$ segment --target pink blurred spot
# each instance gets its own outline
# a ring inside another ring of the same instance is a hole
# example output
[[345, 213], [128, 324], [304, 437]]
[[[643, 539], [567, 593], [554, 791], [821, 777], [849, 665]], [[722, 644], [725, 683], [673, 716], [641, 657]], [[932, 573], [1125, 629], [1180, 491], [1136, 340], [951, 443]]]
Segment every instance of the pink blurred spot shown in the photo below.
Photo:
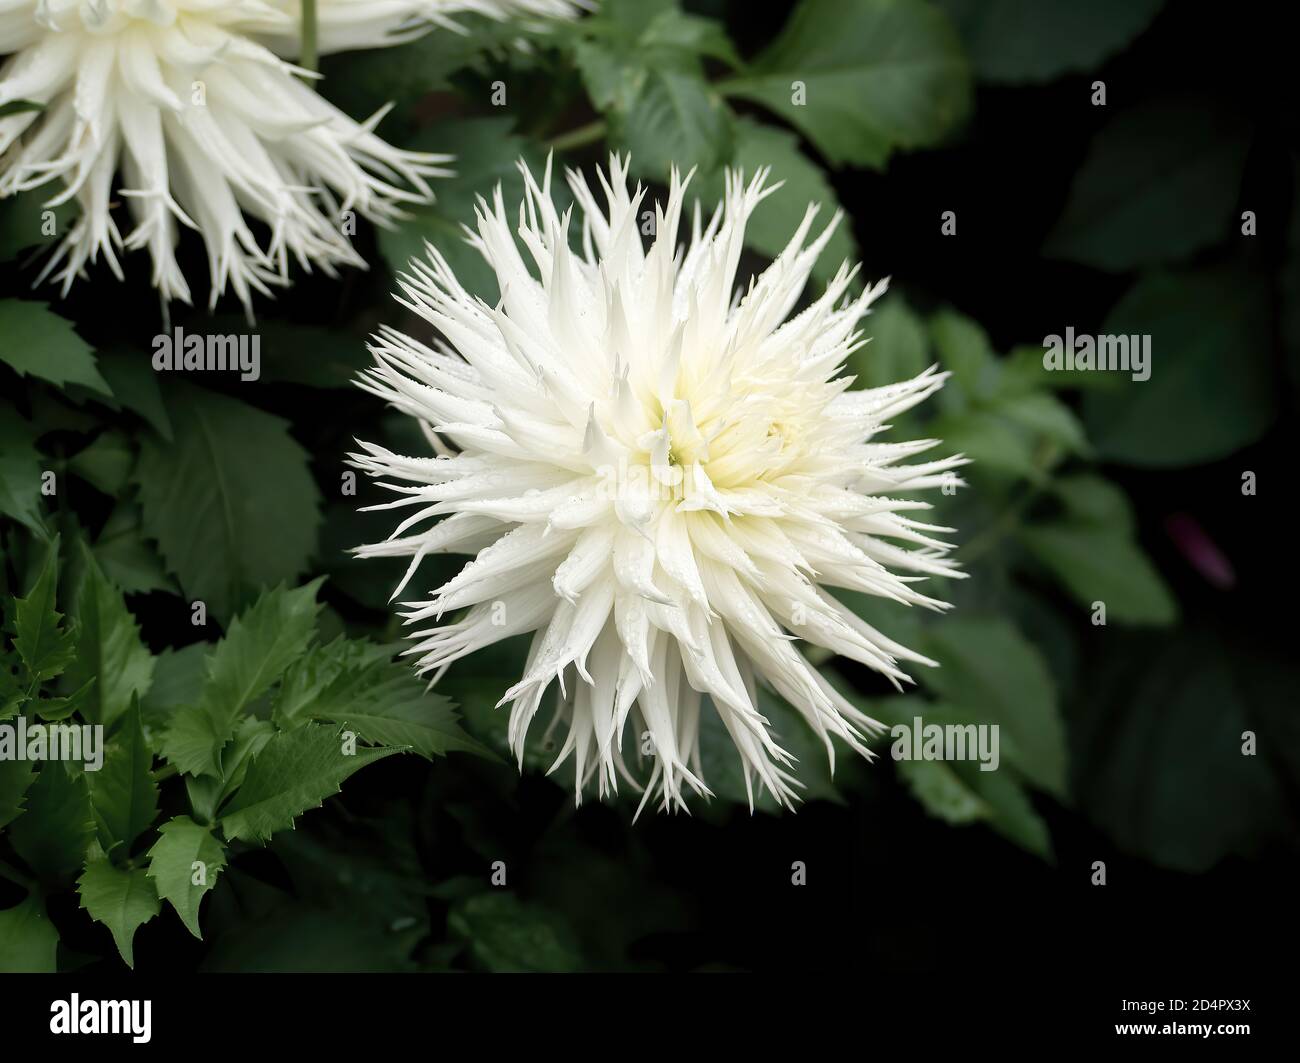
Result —
[[1236, 586], [1236, 574], [1231, 562], [1204, 530], [1196, 519], [1184, 513], [1175, 513], [1165, 518], [1165, 529], [1175, 545], [1192, 567], [1212, 585], [1222, 591]]

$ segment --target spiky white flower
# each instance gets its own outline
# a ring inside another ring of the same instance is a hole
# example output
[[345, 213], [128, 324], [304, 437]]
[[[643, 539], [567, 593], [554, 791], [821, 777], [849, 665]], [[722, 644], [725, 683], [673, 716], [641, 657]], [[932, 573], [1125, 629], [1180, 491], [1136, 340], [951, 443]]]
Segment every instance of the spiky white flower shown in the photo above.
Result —
[[414, 556], [396, 598], [425, 556], [445, 552], [477, 555], [427, 600], [405, 605], [406, 622], [420, 624], [466, 608], [459, 620], [415, 633], [420, 672], [439, 675], [451, 662], [510, 635], [534, 634], [524, 673], [501, 700], [511, 703], [508, 736], [522, 764], [526, 733], [552, 680], [558, 680], [567, 735], [555, 766], [574, 756], [578, 791], [597, 773], [601, 795], [632, 778], [621, 753], [625, 729], [648, 736], [654, 755], [642, 807], [657, 783], [663, 806], [683, 804], [684, 785], [708, 795], [700, 764], [700, 712], [716, 711], [740, 754], [752, 804], [754, 779], [788, 806], [798, 784], [791, 760], [757, 707], [756, 682], [765, 682], [797, 709], [834, 757], [833, 736], [869, 757], [864, 738], [880, 726], [843, 698], [792, 644], [798, 637], [907, 682], [899, 661], [933, 664], [862, 621], [828, 591], [842, 587], [908, 604], [943, 607], [913, 586], [930, 575], [956, 576], [941, 529], [906, 515], [928, 504], [892, 495], [955, 482], [959, 457], [903, 465], [937, 442], [873, 443], [889, 419], [936, 392], [946, 376], [931, 368], [913, 380], [868, 390], [850, 390], [851, 377], [837, 375], [861, 341], [855, 325], [886, 287], [883, 281], [850, 298], [853, 271], [844, 263], [819, 298], [790, 317], [838, 217], [806, 245], [818, 208], [810, 207], [786, 249], [742, 294], [733, 294], [747, 219], [774, 187], [729, 175], [724, 203], [705, 225], [696, 206], [689, 244], [677, 251], [686, 184], [674, 173], [666, 205], [655, 205], [653, 243], [642, 248], [643, 188], [628, 193], [626, 163], [614, 158], [600, 207], [583, 177], [570, 172], [569, 185], [582, 215], [581, 254], [570, 249], [571, 210], [560, 216], [552, 202], [549, 165], [540, 187], [527, 169], [517, 231], [540, 281], [518, 250], [499, 187], [493, 205], [480, 201], [473, 241], [496, 273], [502, 300], [494, 308], [466, 291], [435, 247], [402, 278], [403, 302], [443, 337], [434, 348], [384, 327], [361, 385], [419, 421], [439, 456], [406, 457], [368, 443], [352, 459], [402, 498], [375, 508], [416, 507], [386, 542], [359, 549], [362, 556]]
[[[401, 204], [431, 199], [427, 178], [448, 175], [449, 156], [397, 150], [373, 133], [383, 111], [359, 124], [320, 97], [302, 78], [309, 75], [288, 61], [300, 47], [300, 0], [0, 0], [0, 54], [12, 53], [0, 68], [0, 104], [40, 105], [0, 117], [0, 197], [61, 180], [63, 187], [47, 205], [77, 199], [81, 213], [38, 280], [54, 273], [65, 291], [100, 255], [120, 278], [119, 250], [149, 249], [154, 283], [165, 298], [190, 302], [190, 287], [175, 256], [180, 227], [198, 229], [207, 247], [213, 303], [229, 286], [248, 307], [252, 292], [287, 283], [290, 259], [333, 275], [338, 265], [365, 266], [344, 232], [351, 210], [385, 226], [402, 215]], [[318, 0], [319, 40], [322, 52], [401, 42], [455, 13], [570, 13], [564, 0]], [[111, 209], [118, 171], [135, 227], [123, 238]]]

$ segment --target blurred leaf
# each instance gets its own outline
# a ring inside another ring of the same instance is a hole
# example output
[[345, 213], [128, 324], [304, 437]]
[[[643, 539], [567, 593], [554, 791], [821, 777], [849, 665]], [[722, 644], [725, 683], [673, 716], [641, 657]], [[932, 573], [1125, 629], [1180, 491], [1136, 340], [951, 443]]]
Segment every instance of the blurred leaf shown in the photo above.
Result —
[[1202, 464], [1222, 458], [1262, 437], [1276, 415], [1276, 394], [1272, 371], [1272, 331], [1266, 290], [1252, 277], [1242, 272], [1221, 272], [1190, 274], [1156, 274], [1140, 278], [1108, 315], [1102, 329], [1107, 334], [1151, 336], [1150, 379], [1126, 382], [1122, 389], [1088, 394], [1083, 405], [1088, 434], [1102, 457], [1136, 466], [1162, 468]]
[[952, 616], [926, 629], [925, 637], [918, 649], [938, 661], [941, 667], [917, 669], [917, 678], [970, 722], [996, 724], [1003, 728], [1003, 752], [1032, 784], [1061, 798], [1065, 794], [1066, 752], [1064, 733], [1052, 677], [1040, 653], [1009, 621], [997, 616], [966, 615]]
[[320, 499], [308, 467], [308, 454], [289, 436], [287, 423], [256, 408], [214, 393], [179, 384], [168, 395], [175, 431], [174, 443], [146, 436], [136, 473], [146, 534], [158, 541], [169, 570], [177, 575], [187, 599], [204, 601], [210, 613], [225, 622], [256, 588], [295, 578], [303, 572], [316, 546]]
[[106, 522], [92, 548], [92, 553], [108, 579], [127, 594], [146, 593], [159, 590], [177, 594], [177, 588], [165, 569], [157, 548], [146, 541], [142, 532], [140, 507], [135, 502], [119, 502]]
[[85, 709], [87, 721], [110, 727], [127, 708], [133, 697], [147, 693], [153, 674], [153, 658], [141, 639], [139, 629], [122, 596], [105, 578], [90, 552], [86, 549], [83, 584], [77, 599], [77, 618], [76, 657], [68, 673], [70, 681], [77, 686], [95, 678]]
[[[1105, 643], [1074, 722], [1079, 804], [1124, 850], [1186, 873], [1204, 871], [1231, 854], [1252, 855], [1268, 844], [1290, 844], [1288, 797], [1299, 777], [1294, 706], [1294, 669], [1290, 662], [1250, 646], [1234, 646], [1230, 634], [1193, 625], [1165, 638], [1112, 634]], [[1256, 755], [1243, 754], [1245, 732], [1255, 735]], [[1278, 773], [1290, 758], [1290, 777], [1286, 782]]]
[[[765, 105], [802, 131], [833, 165], [850, 164], [882, 168], [892, 151], [936, 145], [967, 117], [972, 97], [969, 69], [955, 30], [944, 14], [919, 0], [859, 0], [849, 6], [836, 0], [802, 0], [780, 35], [741, 75], [722, 84], [723, 92]], [[806, 102], [798, 102], [796, 81], [806, 86]]]
[[1051, 487], [1065, 503], [1064, 517], [1025, 525], [1016, 533], [1021, 541], [1061, 582], [1083, 606], [1090, 608], [1097, 600], [1105, 603], [1107, 618], [1133, 624], [1171, 624], [1178, 618], [1177, 602], [1150, 560], [1134, 539], [1134, 520], [1126, 497], [1117, 487], [1094, 475], [1084, 474], [1057, 479]]
[[[52, 196], [48, 189], [33, 189], [0, 200], [0, 261], [7, 261], [16, 257], [21, 251], [47, 243], [51, 245], [59, 239], [58, 235], [69, 231], [78, 212], [75, 200], [65, 202], [56, 207], [46, 207], [44, 202]], [[47, 222], [46, 210], [53, 215], [53, 236], [41, 231]]]
[[474, 895], [455, 904], [448, 918], [448, 926], [452, 933], [468, 945], [476, 967], [489, 972], [530, 972], [569, 973], [582, 969], [583, 961], [571, 931], [553, 914], [535, 905], [527, 904], [506, 891]]
[[14, 908], [0, 910], [0, 974], [54, 974], [57, 969], [56, 955], [59, 942], [58, 932], [45, 913], [43, 900], [33, 893]]
[[94, 920], [108, 927], [124, 962], [130, 967], [134, 967], [133, 942], [137, 929], [160, 913], [160, 901], [144, 869], [123, 870], [116, 867], [107, 859], [90, 860], [77, 884], [81, 905]]
[[195, 938], [201, 938], [198, 916], [203, 896], [214, 887], [226, 863], [225, 848], [208, 827], [197, 824], [186, 816], [177, 816], [160, 827], [158, 840], [150, 850], [147, 874], [153, 881], [158, 897], [169, 902]]
[[21, 376], [31, 376], [59, 386], [69, 383], [79, 384], [105, 395], [111, 395], [108, 385], [98, 371], [92, 349], [76, 333], [71, 322], [50, 311], [44, 303], [3, 299], [0, 307], [0, 360], [8, 364]]
[[320, 806], [325, 798], [339, 791], [342, 782], [365, 765], [400, 751], [396, 749], [358, 746], [354, 754], [345, 754], [342, 740], [335, 729], [314, 724], [276, 735], [253, 760], [243, 784], [222, 813], [221, 826], [227, 840], [243, 839], [264, 844], [276, 831], [290, 828], [301, 813]]
[[68, 465], [69, 470], [109, 497], [118, 497], [125, 489], [135, 462], [135, 453], [133, 445], [126, 435], [116, 430], [109, 430], [102, 433], [69, 460]]
[[1047, 239], [1043, 253], [1113, 272], [1184, 258], [1226, 237], [1235, 209], [1251, 129], [1236, 116], [1199, 101], [1161, 101], [1122, 112], [1098, 133], [1073, 183], [1063, 215]]
[[929, 351], [926, 327], [917, 314], [911, 310], [900, 293], [888, 296], [872, 310], [862, 327], [871, 340], [849, 356], [848, 369], [858, 377], [855, 387], [864, 388], [882, 387], [914, 378], [936, 361]]
[[157, 377], [149, 358], [140, 352], [132, 350], [110, 349], [99, 354], [98, 367], [112, 391], [112, 398], [98, 400], [114, 409], [125, 408], [137, 414], [163, 438], [169, 441], [173, 438], [172, 426]]
[[[814, 233], [830, 222], [839, 205], [835, 192], [823, 171], [800, 151], [798, 137], [790, 132], [746, 119], [736, 122], [735, 154], [731, 164], [751, 177], [760, 167], [771, 167], [769, 183], [784, 182], [784, 186], [761, 204], [747, 223], [745, 235], [746, 244], [772, 260], [787, 246], [810, 203], [822, 206]], [[823, 286], [832, 278], [842, 262], [855, 260], [858, 253], [848, 218], [842, 220], [813, 268], [812, 277], [817, 286]], [[721, 202], [724, 192], [724, 177], [719, 173], [712, 175], [696, 175], [687, 193], [697, 192], [706, 208]]]
[[1112, 55], [1122, 50], [1148, 27], [1165, 0], [1089, 0], [1088, 4], [1070, 0], [939, 0], [939, 5], [952, 16], [965, 43], [977, 76], [983, 81], [1011, 84], [1046, 81], [1070, 72], [1092, 70]]

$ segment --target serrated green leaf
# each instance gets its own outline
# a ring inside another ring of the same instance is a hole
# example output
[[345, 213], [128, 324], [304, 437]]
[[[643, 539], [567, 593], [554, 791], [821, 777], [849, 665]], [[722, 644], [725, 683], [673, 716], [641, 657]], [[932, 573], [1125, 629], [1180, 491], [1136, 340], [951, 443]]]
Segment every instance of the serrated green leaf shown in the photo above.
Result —
[[58, 932], [45, 913], [43, 901], [36, 895], [30, 895], [14, 908], [0, 910], [0, 974], [54, 974], [57, 969]]
[[99, 833], [100, 845], [112, 856], [119, 845], [127, 855], [140, 834], [152, 825], [159, 812], [158, 789], [152, 774], [152, 755], [145, 744], [138, 701], [134, 695], [116, 734], [108, 744], [100, 770], [88, 773], [92, 804]]
[[21, 376], [31, 376], [61, 387], [69, 383], [79, 384], [105, 395], [112, 393], [98, 370], [92, 350], [74, 331], [72, 323], [54, 313], [43, 303], [6, 299], [0, 302], [0, 360], [8, 364]]
[[150, 850], [147, 874], [154, 882], [158, 896], [171, 904], [185, 925], [196, 938], [202, 938], [198, 917], [203, 896], [213, 888], [226, 863], [225, 847], [213, 834], [210, 828], [197, 824], [185, 816], [179, 816], [160, 826], [158, 840]]
[[62, 761], [48, 761], [42, 764], [35, 781], [27, 791], [26, 810], [9, 828], [9, 836], [15, 850], [42, 880], [55, 883], [70, 879], [82, 865], [95, 831], [89, 789], [85, 772], [74, 772]]
[[59, 556], [59, 541], [56, 537], [49, 547], [39, 576], [26, 597], [14, 602], [14, 645], [31, 678], [40, 682], [56, 677], [64, 671], [75, 656], [75, 635], [63, 629], [62, 616], [56, 608]]
[[25, 760], [21, 761], [6, 758], [0, 760], [0, 828], [4, 828], [22, 815], [25, 809], [25, 796], [35, 779], [34, 764]]
[[104, 576], [89, 549], [84, 549], [84, 581], [76, 602], [77, 631], [76, 657], [68, 671], [69, 681], [79, 685], [93, 679], [97, 681], [89, 694], [85, 709], [88, 722], [111, 727], [135, 697], [146, 694], [152, 680], [154, 664], [152, 656], [141, 640], [139, 629], [121, 594]]
[[159, 914], [161, 905], [153, 884], [144, 869], [122, 870], [106, 859], [96, 859], [88, 862], [77, 884], [81, 907], [95, 920], [109, 928], [123, 961], [130, 967], [134, 967], [133, 944], [136, 930]]
[[719, 94], [698, 72], [654, 68], [649, 71], [635, 98], [626, 111], [615, 112], [610, 119], [610, 139], [618, 149], [629, 153], [633, 172], [657, 179], [664, 179], [674, 166], [684, 172], [695, 167], [702, 173], [714, 172], [730, 162], [734, 148], [733, 121], [729, 110]]
[[342, 638], [314, 650], [287, 675], [275, 707], [276, 721], [286, 727], [308, 719], [352, 728], [368, 743], [409, 748], [428, 759], [455, 750], [484, 754], [488, 751], [462, 730], [451, 700], [426, 691], [407, 666], [392, 661], [390, 649]]
[[859, 0], [847, 5], [835, 0], [802, 0], [777, 39], [741, 75], [722, 84], [723, 92], [765, 105], [802, 131], [833, 165], [852, 164], [881, 168], [894, 150], [933, 146], [954, 130], [970, 111], [972, 95], [970, 72], [957, 34], [945, 15], [919, 0]]
[[212, 650], [208, 666], [208, 677], [197, 704], [174, 713], [163, 739], [163, 753], [181, 771], [197, 774], [221, 774], [220, 752], [233, 733], [237, 719], [257, 697], [269, 690], [294, 660], [305, 653], [314, 633], [318, 606], [315, 599], [320, 579], [294, 591], [280, 587], [263, 595], [255, 604], [232, 622], [228, 635]]
[[43, 461], [35, 443], [35, 432], [16, 410], [6, 404], [0, 406], [0, 515], [16, 520], [43, 538], [46, 534], [41, 508], [41, 480], [43, 471]]
[[308, 455], [288, 434], [286, 422], [245, 403], [185, 385], [174, 385], [167, 397], [175, 434], [172, 443], [146, 436], [136, 473], [146, 534], [158, 542], [169, 571], [177, 576], [187, 598], [204, 601], [210, 614], [225, 621], [260, 587], [296, 578], [305, 568], [316, 546], [320, 499], [309, 469]]
[[357, 747], [352, 755], [345, 754], [343, 740], [331, 727], [309, 725], [289, 732], [278, 733], [253, 760], [243, 784], [222, 813], [221, 826], [227, 840], [243, 839], [263, 844], [277, 831], [293, 827], [295, 819], [304, 812], [321, 805], [326, 797], [338, 792], [343, 781], [365, 765], [400, 751], [392, 748]]

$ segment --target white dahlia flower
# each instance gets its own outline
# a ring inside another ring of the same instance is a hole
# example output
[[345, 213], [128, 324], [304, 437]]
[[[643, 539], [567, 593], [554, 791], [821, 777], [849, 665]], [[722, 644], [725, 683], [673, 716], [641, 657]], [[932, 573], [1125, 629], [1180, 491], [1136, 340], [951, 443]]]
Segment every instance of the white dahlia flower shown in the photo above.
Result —
[[[65, 291], [101, 255], [119, 278], [118, 250], [149, 249], [155, 285], [165, 298], [190, 302], [190, 288], [174, 254], [181, 226], [198, 230], [206, 244], [213, 302], [230, 286], [248, 307], [252, 292], [287, 283], [290, 259], [333, 275], [337, 265], [365, 266], [344, 232], [350, 210], [385, 226], [402, 216], [401, 204], [431, 199], [426, 177], [447, 176], [447, 156], [397, 150], [373, 133], [382, 112], [359, 124], [319, 96], [302, 78], [312, 76], [288, 62], [301, 50], [300, 0], [0, 0], [0, 54], [12, 53], [0, 68], [0, 106], [28, 103], [39, 105], [0, 117], [0, 197], [61, 181], [48, 206], [76, 198], [81, 214], [37, 281], [55, 272]], [[572, 13], [560, 0], [318, 0], [319, 47], [325, 52], [402, 42], [456, 13]], [[111, 209], [117, 193], [126, 200], [135, 226], [123, 238]]]
[[853, 378], [837, 375], [861, 339], [854, 327], [886, 286], [884, 281], [851, 298], [847, 262], [812, 305], [789, 317], [839, 217], [805, 246], [818, 208], [810, 207], [786, 249], [743, 293], [734, 291], [747, 219], [774, 187], [729, 175], [724, 205], [703, 225], [697, 203], [689, 243], [679, 252], [678, 233], [687, 183], [674, 174], [666, 205], [655, 205], [655, 237], [647, 251], [641, 237], [645, 190], [628, 191], [626, 162], [615, 159], [601, 181], [607, 206], [601, 208], [581, 175], [568, 175], [582, 218], [581, 253], [570, 250], [570, 210], [560, 217], [551, 199], [549, 166], [540, 188], [529, 171], [517, 231], [533, 265], [518, 250], [499, 187], [492, 206], [480, 201], [473, 242], [495, 271], [502, 295], [495, 308], [466, 292], [435, 247], [401, 279], [405, 303], [443, 338], [432, 348], [385, 327], [361, 385], [419, 421], [438, 457], [406, 457], [366, 443], [353, 460], [402, 498], [375, 508], [414, 507], [386, 542], [359, 549], [362, 556], [414, 556], [395, 598], [430, 553], [475, 554], [458, 575], [403, 613], [410, 624], [460, 617], [415, 633], [419, 670], [437, 677], [452, 662], [511, 635], [533, 633], [525, 671], [500, 702], [511, 702], [508, 737], [522, 764], [526, 733], [552, 680], [559, 680], [559, 716], [569, 727], [555, 766], [574, 756], [578, 794], [594, 774], [602, 797], [623, 778], [639, 789], [621, 754], [629, 719], [637, 748], [646, 734], [654, 752], [642, 806], [657, 786], [663, 807], [684, 805], [684, 785], [707, 797], [699, 744], [701, 712], [716, 711], [740, 754], [752, 807], [754, 779], [789, 807], [797, 785], [791, 758], [758, 709], [756, 684], [763, 681], [788, 701], [823, 740], [834, 766], [833, 736], [869, 757], [864, 738], [880, 726], [843, 698], [792, 644], [799, 638], [868, 665], [896, 682], [907, 681], [899, 660], [933, 664], [865, 623], [829, 591], [840, 587], [935, 609], [945, 605], [914, 588], [918, 579], [958, 574], [936, 527], [905, 515], [928, 504], [893, 496], [954, 482], [959, 458], [902, 464], [938, 442], [873, 443], [889, 419], [936, 392], [946, 376], [931, 369], [912, 380], [870, 390], [849, 390]]

